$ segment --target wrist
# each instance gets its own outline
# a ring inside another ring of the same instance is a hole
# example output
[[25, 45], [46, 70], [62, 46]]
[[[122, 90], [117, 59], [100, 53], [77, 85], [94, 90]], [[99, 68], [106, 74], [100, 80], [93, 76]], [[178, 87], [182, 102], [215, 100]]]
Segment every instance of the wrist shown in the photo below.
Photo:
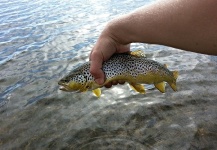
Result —
[[127, 24], [128, 24], [127, 15], [124, 15], [124, 16], [117, 18], [109, 22], [106, 26], [103, 32], [106, 36], [108, 36], [113, 39], [116, 43], [122, 45], [126, 45], [131, 43], [135, 41], [132, 40], [132, 35], [134, 34], [130, 34], [130, 30]]

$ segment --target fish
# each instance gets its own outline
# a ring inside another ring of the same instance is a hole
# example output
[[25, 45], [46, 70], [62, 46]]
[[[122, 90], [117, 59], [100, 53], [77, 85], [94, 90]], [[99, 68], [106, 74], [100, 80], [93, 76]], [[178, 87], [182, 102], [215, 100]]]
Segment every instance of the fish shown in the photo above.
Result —
[[114, 54], [111, 58], [103, 63], [102, 68], [105, 75], [105, 81], [103, 85], [97, 84], [94, 79], [90, 72], [90, 67], [91, 61], [86, 62], [74, 69], [67, 75], [60, 79], [58, 83], [60, 86], [60, 90], [68, 92], [79, 92], [92, 91], [97, 97], [101, 97], [101, 90], [100, 88], [112, 81], [123, 81], [129, 83], [130, 87], [137, 92], [144, 94], [146, 93], [145, 88], [143, 84], [153, 84], [160, 92], [165, 93], [165, 86], [167, 82], [173, 90], [177, 91], [176, 81], [179, 75], [178, 71], [171, 71], [168, 69], [166, 64], [162, 64], [156, 61], [146, 58], [142, 50], [130, 51], [132, 52], [126, 53]]

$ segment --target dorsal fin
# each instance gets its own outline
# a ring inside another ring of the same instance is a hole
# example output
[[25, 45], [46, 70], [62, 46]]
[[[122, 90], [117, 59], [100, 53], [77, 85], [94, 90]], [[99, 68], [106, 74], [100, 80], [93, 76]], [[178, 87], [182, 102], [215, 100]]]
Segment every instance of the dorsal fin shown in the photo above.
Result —
[[141, 50], [134, 50], [136, 51], [132, 51], [131, 50], [130, 55], [132, 55], [136, 57], [146, 57], [143, 51]]

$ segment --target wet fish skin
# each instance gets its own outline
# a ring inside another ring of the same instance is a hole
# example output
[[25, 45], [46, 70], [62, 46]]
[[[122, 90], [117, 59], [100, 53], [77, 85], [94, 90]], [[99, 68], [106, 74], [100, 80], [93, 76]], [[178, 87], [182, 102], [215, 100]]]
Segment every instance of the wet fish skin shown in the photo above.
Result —
[[167, 66], [161, 64], [153, 60], [148, 60], [150, 59], [145, 58], [141, 51], [135, 51], [131, 54], [116, 54], [112, 56], [109, 60], [103, 63], [102, 71], [104, 71], [106, 78], [104, 85], [98, 85], [94, 80], [93, 76], [89, 73], [90, 67], [90, 62], [85, 63], [73, 70], [66, 76], [57, 83], [63, 87], [59, 88], [64, 91], [72, 92], [73, 91], [84, 92], [88, 90], [92, 90], [94, 94], [99, 98], [101, 94], [101, 90], [99, 88], [112, 81], [121, 80], [129, 83], [132, 88], [136, 91], [143, 94], [145, 93], [145, 88], [142, 84], [154, 84], [156, 88], [160, 91], [164, 93], [165, 91], [165, 81], [169, 84], [174, 91], [177, 91], [176, 84], [176, 80], [178, 76], [178, 71], [171, 71], [167, 69]]

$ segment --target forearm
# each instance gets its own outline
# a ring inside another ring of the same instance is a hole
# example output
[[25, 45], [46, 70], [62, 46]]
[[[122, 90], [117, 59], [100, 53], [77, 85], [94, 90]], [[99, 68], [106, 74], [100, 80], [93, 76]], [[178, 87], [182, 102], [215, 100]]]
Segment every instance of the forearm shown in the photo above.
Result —
[[125, 44], [135, 42], [139, 42], [159, 44], [170, 46], [186, 50], [203, 53], [210, 54], [217, 54], [217, 0], [181, 0], [177, 1], [171, 0], [160, 0], [153, 4], [144, 7], [130, 14], [121, 17], [110, 22], [106, 29], [110, 31], [111, 36], [120, 43]]

